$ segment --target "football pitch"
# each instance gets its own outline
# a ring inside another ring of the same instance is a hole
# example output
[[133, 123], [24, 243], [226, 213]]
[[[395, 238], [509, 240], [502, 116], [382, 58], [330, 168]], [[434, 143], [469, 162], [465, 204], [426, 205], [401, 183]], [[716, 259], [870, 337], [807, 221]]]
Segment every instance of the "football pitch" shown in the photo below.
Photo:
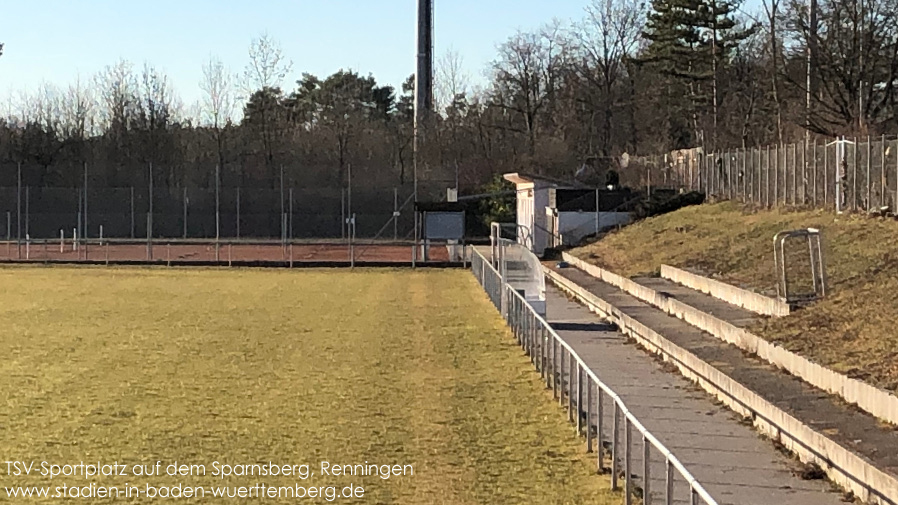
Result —
[[610, 492], [607, 478], [595, 475], [595, 464], [470, 273], [462, 270], [298, 270], [11, 267], [0, 269], [0, 493], [0, 502], [47, 503], [68, 499], [84, 503], [148, 502], [217, 503], [231, 498], [270, 503], [329, 503], [389, 504], [620, 503], [621, 496]]

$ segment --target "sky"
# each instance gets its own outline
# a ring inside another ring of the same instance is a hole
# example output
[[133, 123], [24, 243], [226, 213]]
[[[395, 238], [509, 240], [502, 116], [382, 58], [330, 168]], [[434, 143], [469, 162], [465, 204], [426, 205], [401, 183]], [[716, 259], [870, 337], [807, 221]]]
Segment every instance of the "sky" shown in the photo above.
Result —
[[[416, 0], [6, 0], [0, 8], [0, 41], [6, 45], [0, 58], [0, 100], [8, 103], [25, 90], [33, 90], [43, 82], [64, 86], [78, 79], [87, 80], [106, 66], [125, 58], [138, 69], [147, 61], [168, 75], [177, 92], [187, 106], [201, 99], [200, 82], [203, 64], [216, 55], [234, 72], [241, 72], [248, 61], [248, 48], [251, 40], [265, 33], [278, 41], [294, 67], [283, 86], [290, 90], [304, 71], [324, 77], [342, 68], [374, 75], [379, 83], [398, 87], [414, 70]], [[519, 30], [534, 29], [556, 17], [562, 20], [582, 19], [588, 0], [435, 0], [435, 54], [438, 58], [451, 48], [460, 55], [474, 83], [484, 82], [484, 70], [495, 57], [497, 45]]]

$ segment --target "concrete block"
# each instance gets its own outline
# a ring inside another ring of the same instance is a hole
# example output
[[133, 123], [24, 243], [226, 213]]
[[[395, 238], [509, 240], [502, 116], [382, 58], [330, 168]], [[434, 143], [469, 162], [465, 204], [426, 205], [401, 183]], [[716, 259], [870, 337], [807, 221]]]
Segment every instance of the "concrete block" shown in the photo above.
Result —
[[699, 291], [732, 304], [763, 315], [778, 317], [790, 315], [790, 306], [783, 301], [746, 290], [728, 284], [667, 265], [662, 265], [660, 272], [661, 277], [678, 283], [694, 290]]

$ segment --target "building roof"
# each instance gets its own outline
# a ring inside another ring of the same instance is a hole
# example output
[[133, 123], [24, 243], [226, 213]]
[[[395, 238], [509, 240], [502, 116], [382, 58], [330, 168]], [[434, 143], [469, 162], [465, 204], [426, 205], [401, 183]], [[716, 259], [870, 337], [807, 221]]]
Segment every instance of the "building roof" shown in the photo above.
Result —
[[516, 172], [514, 173], [507, 173], [503, 175], [505, 179], [515, 184], [535, 183], [537, 181], [544, 181], [559, 187], [571, 188], [578, 187], [583, 187], [583, 185], [575, 181], [565, 181], [556, 178], [524, 172]]

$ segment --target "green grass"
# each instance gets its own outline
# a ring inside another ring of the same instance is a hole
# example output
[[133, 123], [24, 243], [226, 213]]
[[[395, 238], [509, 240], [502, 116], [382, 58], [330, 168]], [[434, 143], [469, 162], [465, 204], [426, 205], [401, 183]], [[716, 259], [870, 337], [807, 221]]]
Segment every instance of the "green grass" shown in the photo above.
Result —
[[752, 328], [755, 333], [838, 371], [893, 391], [898, 390], [898, 335], [894, 330], [894, 317], [898, 312], [898, 250], [898, 223], [893, 219], [843, 215], [819, 211], [761, 211], [732, 203], [721, 203], [685, 208], [669, 214], [648, 219], [609, 235], [598, 242], [574, 251], [577, 256], [628, 276], [655, 272], [664, 264], [694, 269], [725, 281], [775, 296], [776, 277], [774, 267], [772, 237], [780, 231], [811, 227], [822, 229], [831, 297], [784, 318], [770, 319]]
[[[415, 476], [389, 478], [313, 476], [306, 481], [281, 477], [240, 477], [223, 480], [211, 477], [97, 478], [101, 485], [173, 484], [251, 486], [261, 481], [271, 485], [345, 486], [351, 483], [365, 487], [365, 497], [353, 502], [373, 504], [620, 503], [604, 477], [596, 476], [593, 463], [471, 275], [461, 271], [280, 271], [160, 269], [0, 268], [2, 294], [0, 342], [0, 452], [5, 460], [68, 463], [98, 461], [205, 464], [211, 473], [211, 462], [307, 464], [318, 474], [319, 462], [413, 464]], [[3, 486], [52, 484], [45, 477], [8, 477], [4, 464], [0, 468], [0, 503], [7, 500]], [[53, 486], [86, 482], [70, 478], [52, 481]], [[208, 498], [178, 500], [184, 503], [212, 503]], [[19, 498], [16, 503], [42, 503]]]

